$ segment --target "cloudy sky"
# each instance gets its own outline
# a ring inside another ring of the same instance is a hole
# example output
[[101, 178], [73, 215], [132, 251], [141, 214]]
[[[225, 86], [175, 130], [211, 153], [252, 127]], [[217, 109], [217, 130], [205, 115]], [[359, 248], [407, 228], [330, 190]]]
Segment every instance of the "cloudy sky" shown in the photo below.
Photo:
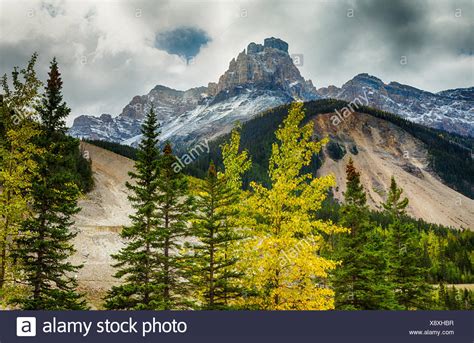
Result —
[[332, 84], [340, 86], [355, 75], [364, 72], [377, 76], [385, 82], [396, 81], [434, 92], [445, 89], [474, 86], [474, 1], [405, 0], [395, 1], [356, 0], [352, 1], [333, 0], [241, 1], [225, 0], [215, 1], [181, 0], [116, 1], [46, 0], [42, 1], [0, 0], [0, 74], [8, 73], [14, 65], [24, 65], [34, 51], [39, 52], [38, 72], [45, 79], [49, 60], [56, 55], [63, 75], [65, 98], [72, 109], [72, 118], [81, 114], [118, 114], [134, 95], [145, 94], [158, 83], [180, 90], [203, 85], [216, 80], [227, 68], [230, 61], [251, 42], [262, 43], [264, 38], [272, 36], [281, 38], [289, 43], [290, 54], [303, 54], [304, 62], [300, 69], [304, 77], [311, 79], [317, 88]]

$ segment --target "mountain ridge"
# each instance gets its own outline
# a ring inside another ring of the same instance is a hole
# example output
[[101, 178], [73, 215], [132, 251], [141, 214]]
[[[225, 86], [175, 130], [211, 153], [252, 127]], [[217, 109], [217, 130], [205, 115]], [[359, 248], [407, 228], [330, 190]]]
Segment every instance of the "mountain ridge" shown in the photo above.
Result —
[[445, 90], [437, 93], [433, 93], [394, 81], [387, 84], [380, 79], [367, 73], [362, 73], [355, 76], [350, 80], [343, 84], [340, 88], [332, 85], [318, 89], [318, 93], [324, 97], [348, 101], [352, 101], [357, 98], [368, 96], [368, 106], [396, 114], [411, 121], [430, 127], [473, 137], [474, 133], [474, 87]]
[[296, 100], [303, 101], [318, 99], [319, 97], [311, 81], [303, 78], [288, 53], [288, 44], [280, 39], [272, 37], [264, 40], [264, 44], [251, 43], [235, 58], [230, 61], [228, 70], [220, 77], [217, 83], [210, 82], [207, 87], [203, 86], [181, 91], [161, 85], [155, 86], [148, 94], [134, 97], [114, 119], [109, 115], [102, 115], [101, 117], [83, 116], [76, 118], [72, 127], [69, 131], [71, 135], [80, 138], [109, 140], [126, 144], [136, 145], [140, 138], [140, 126], [145, 113], [153, 106], [161, 123], [162, 140], [180, 141], [189, 144], [202, 137], [210, 138], [217, 134], [228, 131], [236, 121], [245, 121], [261, 111]]
[[134, 96], [117, 117], [107, 114], [99, 116], [82, 115], [76, 118], [69, 132], [74, 137], [97, 140], [104, 140], [136, 146], [141, 138], [140, 127], [145, 114], [153, 106], [161, 125], [161, 141], [167, 140], [184, 147], [192, 145], [196, 141], [204, 139], [212, 139], [229, 131], [236, 121], [245, 122], [262, 111], [295, 101], [308, 101], [324, 98], [333, 98], [348, 101], [367, 96], [369, 101], [366, 105], [396, 114], [403, 118], [431, 127], [468, 136], [474, 137], [474, 87], [454, 89], [433, 93], [393, 81], [387, 84], [380, 79], [366, 73], [358, 74], [340, 87], [330, 86], [316, 89], [311, 80], [306, 80], [301, 74], [288, 51], [289, 44], [278, 38], [271, 37], [265, 39], [263, 44], [251, 43], [229, 62], [229, 67], [219, 78], [217, 82], [209, 82], [207, 86], [194, 87], [187, 90], [178, 90], [162, 85], [156, 85], [147, 94]]

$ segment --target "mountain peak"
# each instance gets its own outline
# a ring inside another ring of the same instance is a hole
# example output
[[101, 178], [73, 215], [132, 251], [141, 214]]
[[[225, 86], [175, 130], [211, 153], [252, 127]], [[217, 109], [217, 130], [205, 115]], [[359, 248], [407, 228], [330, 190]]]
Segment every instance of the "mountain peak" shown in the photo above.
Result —
[[449, 90], [435, 94], [407, 85], [392, 81], [386, 84], [378, 78], [366, 73], [360, 73], [347, 82], [340, 88], [331, 86], [318, 89], [318, 93], [323, 97], [339, 99], [351, 102], [357, 99], [366, 102], [363, 104], [379, 109], [397, 114], [403, 118], [428, 126], [468, 136], [474, 136], [474, 127], [472, 119], [472, 105], [474, 97], [474, 88], [468, 89], [457, 89]]
[[265, 49], [275, 49], [284, 53], [288, 54], [288, 43], [278, 38], [272, 37], [268, 38], [264, 38], [264, 44], [258, 44], [254, 42], [251, 42], [247, 47], [247, 54], [251, 55], [265, 52]]
[[288, 43], [278, 38], [272, 37], [264, 39], [264, 48], [272, 48], [288, 53]]
[[227, 70], [219, 79], [217, 86], [213, 85], [209, 92], [211, 96], [224, 93], [231, 95], [236, 93], [234, 91], [241, 89], [252, 89], [256, 87], [260, 89], [272, 90], [279, 89], [286, 93], [291, 98], [301, 100], [310, 100], [318, 98], [316, 90], [310, 81], [304, 79], [288, 53], [288, 43], [278, 38], [271, 37], [264, 39], [264, 45], [252, 42], [248, 45], [246, 50], [239, 53], [237, 57], [232, 59]]
[[374, 76], [367, 73], [360, 73], [353, 77], [349, 82], [353, 81], [362, 82], [367, 82], [371, 83], [384, 84], [382, 80]]

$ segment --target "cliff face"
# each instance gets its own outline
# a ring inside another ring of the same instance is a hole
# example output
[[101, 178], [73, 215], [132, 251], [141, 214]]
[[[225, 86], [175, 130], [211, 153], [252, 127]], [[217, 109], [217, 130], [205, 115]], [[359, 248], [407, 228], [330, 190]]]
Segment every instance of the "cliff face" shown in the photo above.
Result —
[[221, 92], [238, 87], [256, 85], [268, 89], [280, 89], [289, 94], [294, 98], [300, 100], [309, 100], [318, 98], [315, 88], [310, 80], [306, 81], [302, 76], [288, 53], [288, 44], [280, 39], [274, 38], [266, 38], [263, 45], [254, 43], [249, 44], [246, 51], [242, 51], [237, 57], [230, 62], [229, 68], [220, 78], [214, 91], [215, 95]]

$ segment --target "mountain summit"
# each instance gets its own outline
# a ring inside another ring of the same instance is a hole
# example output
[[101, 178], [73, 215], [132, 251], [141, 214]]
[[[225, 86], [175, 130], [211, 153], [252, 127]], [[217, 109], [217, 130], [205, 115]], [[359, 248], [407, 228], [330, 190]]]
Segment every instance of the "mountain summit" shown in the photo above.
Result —
[[208, 87], [211, 95], [217, 95], [222, 92], [234, 90], [242, 87], [247, 88], [251, 88], [256, 86], [266, 89], [280, 89], [296, 99], [317, 99], [316, 90], [310, 80], [306, 81], [301, 75], [288, 53], [288, 44], [280, 39], [274, 37], [265, 39], [263, 45], [254, 43], [249, 44], [246, 51], [242, 51], [237, 57], [230, 62], [229, 68], [219, 79], [218, 84], [210, 83]]
[[160, 85], [155, 86], [148, 94], [134, 97], [124, 108], [121, 114], [115, 118], [107, 114], [97, 117], [84, 115], [76, 118], [70, 131], [71, 135], [82, 138], [106, 140], [135, 145], [140, 139], [140, 126], [146, 112], [153, 106], [161, 123], [161, 139], [190, 144], [198, 139], [212, 138], [229, 130], [235, 121], [246, 121], [263, 110], [296, 100], [307, 101], [320, 98], [311, 81], [304, 79], [288, 53], [288, 44], [280, 39], [272, 37], [264, 40], [263, 44], [252, 43], [229, 63], [228, 70], [219, 78], [218, 82], [210, 82], [207, 87], [198, 87], [183, 91], [176, 90]]

